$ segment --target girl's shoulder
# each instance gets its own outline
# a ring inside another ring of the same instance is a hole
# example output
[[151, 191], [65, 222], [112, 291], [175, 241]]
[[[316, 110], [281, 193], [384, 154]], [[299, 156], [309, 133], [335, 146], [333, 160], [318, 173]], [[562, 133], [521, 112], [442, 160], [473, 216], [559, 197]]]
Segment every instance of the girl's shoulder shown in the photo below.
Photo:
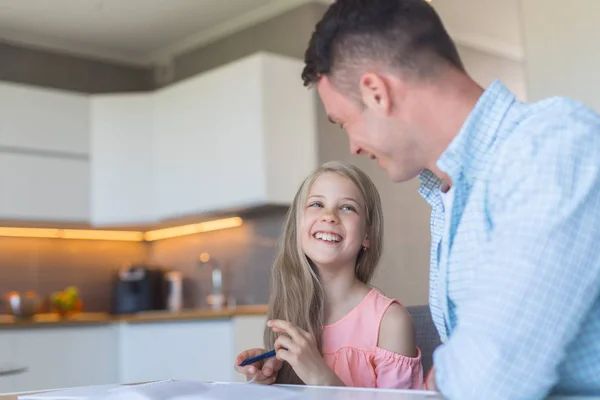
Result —
[[373, 300], [376, 304], [375, 309], [377, 317], [377, 338], [377, 347], [386, 350], [408, 357], [415, 357], [417, 352], [415, 334], [415, 330], [412, 318], [410, 314], [398, 299], [388, 297], [379, 289], [373, 288]]
[[417, 353], [416, 345], [415, 330], [411, 315], [400, 303], [392, 302], [382, 316], [379, 328], [379, 335], [377, 345], [379, 348], [403, 355], [407, 357], [415, 357]]

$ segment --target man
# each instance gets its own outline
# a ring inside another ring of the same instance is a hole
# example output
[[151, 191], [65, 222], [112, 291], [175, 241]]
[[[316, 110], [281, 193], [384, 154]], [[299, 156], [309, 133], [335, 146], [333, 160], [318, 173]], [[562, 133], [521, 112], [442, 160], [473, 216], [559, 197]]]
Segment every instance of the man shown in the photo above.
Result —
[[331, 121], [347, 131], [352, 153], [367, 155], [385, 169], [394, 183], [421, 177], [420, 192], [432, 207], [431, 228], [430, 305], [434, 321], [444, 344], [434, 353], [434, 368], [426, 384], [451, 399], [538, 399], [550, 393], [573, 394], [600, 393], [600, 117], [585, 106], [564, 98], [553, 98], [533, 104], [520, 103], [498, 80], [485, 90], [473, 81], [465, 71], [453, 43], [432, 7], [423, 0], [336, 0], [317, 25], [305, 55], [304, 83], [317, 89]]

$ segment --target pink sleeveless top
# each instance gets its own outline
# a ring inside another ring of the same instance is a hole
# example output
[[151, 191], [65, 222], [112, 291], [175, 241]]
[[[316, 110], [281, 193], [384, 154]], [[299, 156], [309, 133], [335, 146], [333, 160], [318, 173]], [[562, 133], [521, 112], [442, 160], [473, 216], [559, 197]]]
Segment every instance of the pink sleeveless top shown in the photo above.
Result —
[[396, 299], [389, 299], [373, 288], [366, 296], [359, 305], [338, 322], [324, 327], [323, 336], [323, 355], [327, 364], [336, 374], [346, 386], [355, 387], [409, 389], [421, 389], [423, 385], [423, 372], [420, 349], [417, 349], [417, 357], [408, 357], [377, 347], [380, 325], [385, 312], [393, 302], [400, 304]]

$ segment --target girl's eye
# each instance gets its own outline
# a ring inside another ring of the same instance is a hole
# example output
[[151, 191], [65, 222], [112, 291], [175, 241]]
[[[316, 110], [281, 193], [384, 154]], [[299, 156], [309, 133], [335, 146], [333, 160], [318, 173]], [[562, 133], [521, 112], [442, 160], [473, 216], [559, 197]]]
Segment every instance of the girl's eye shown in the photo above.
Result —
[[319, 202], [314, 202], [310, 204], [309, 207], [322, 207], [322, 204]]
[[345, 205], [341, 208], [344, 210], [350, 211], [354, 211], [354, 212], [356, 211], [355, 207], [354, 207], [350, 205]]

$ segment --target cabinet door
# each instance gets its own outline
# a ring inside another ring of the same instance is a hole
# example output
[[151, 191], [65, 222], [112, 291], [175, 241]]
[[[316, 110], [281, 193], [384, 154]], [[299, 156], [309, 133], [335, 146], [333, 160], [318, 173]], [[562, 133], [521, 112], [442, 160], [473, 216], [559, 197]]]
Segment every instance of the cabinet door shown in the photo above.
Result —
[[[266, 314], [261, 316], [238, 316], [233, 318], [234, 340], [234, 354], [236, 356], [245, 350], [253, 348], [264, 348], [263, 333], [267, 322], [267, 318]], [[239, 382], [243, 382], [246, 380], [244, 375], [236, 373], [235, 380]]]
[[266, 189], [264, 169], [263, 120], [269, 110], [264, 110], [261, 92], [261, 59], [253, 57], [217, 69], [181, 82], [156, 93], [156, 129], [154, 146], [157, 208], [160, 217], [164, 218], [257, 203], [264, 200]]
[[63, 221], [87, 221], [89, 217], [89, 163], [87, 157], [81, 158], [63, 158], [51, 156], [0, 152], [0, 219], [11, 219]]
[[14, 390], [23, 391], [88, 385], [116, 383], [118, 376], [117, 367], [118, 331], [114, 325], [106, 326], [90, 326], [60, 327], [24, 329], [15, 332], [14, 343], [15, 361], [27, 366], [29, 372], [14, 377]]
[[0, 147], [42, 150], [89, 155], [89, 96], [81, 94], [46, 88], [4, 82], [0, 82]]
[[[14, 354], [13, 343], [14, 333], [10, 330], [0, 331], [0, 369], [5, 367], [16, 366]], [[10, 375], [5, 376], [0, 376], [0, 394], [14, 392], [14, 376]]]
[[233, 360], [234, 362], [232, 323], [228, 320], [216, 320], [214, 321], [189, 321], [134, 324], [126, 324], [121, 327], [120, 368], [120, 382], [135, 382], [168, 379], [183, 379], [217, 381], [231, 381], [234, 377]]
[[92, 223], [97, 225], [154, 222], [153, 205], [153, 188], [152, 143], [153, 127], [153, 94], [112, 94], [94, 96], [91, 105], [91, 146], [92, 150], [91, 163], [91, 177]]

